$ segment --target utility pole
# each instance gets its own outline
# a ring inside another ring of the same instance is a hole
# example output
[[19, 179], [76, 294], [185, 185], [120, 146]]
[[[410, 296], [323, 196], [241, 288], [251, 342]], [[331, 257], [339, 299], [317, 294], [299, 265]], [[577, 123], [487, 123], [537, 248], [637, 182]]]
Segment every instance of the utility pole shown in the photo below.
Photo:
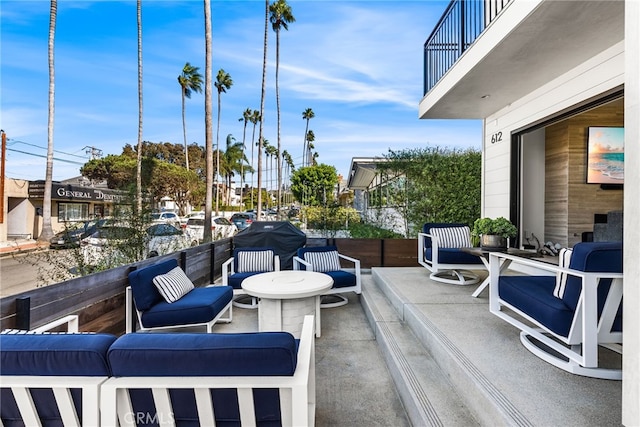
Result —
[[90, 160], [98, 159], [102, 157], [102, 150], [101, 150], [96, 147], [90, 146], [86, 146], [82, 148], [84, 149], [86, 154], [90, 155]]
[[4, 130], [0, 130], [1, 136], [1, 148], [0, 171], [0, 223], [4, 223], [4, 203], [5, 181], [5, 173], [6, 151], [6, 135]]

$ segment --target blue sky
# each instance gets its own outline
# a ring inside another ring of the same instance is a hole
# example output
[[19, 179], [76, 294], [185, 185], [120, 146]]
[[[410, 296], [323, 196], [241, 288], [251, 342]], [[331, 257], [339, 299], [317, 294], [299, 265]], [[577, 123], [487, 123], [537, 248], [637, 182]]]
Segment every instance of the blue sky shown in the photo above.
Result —
[[[310, 107], [316, 113], [309, 126], [314, 132], [318, 162], [335, 166], [339, 174], [347, 175], [352, 157], [378, 157], [392, 150], [431, 146], [456, 148], [481, 147], [481, 121], [418, 120], [418, 105], [422, 96], [422, 45], [447, 6], [447, 1], [289, 1], [296, 21], [281, 33], [280, 62], [281, 144], [300, 166], [305, 125], [301, 112]], [[77, 1], [59, 0], [55, 52], [55, 84], [54, 181], [79, 175], [79, 166], [88, 160], [87, 147], [94, 147], [106, 154], [120, 154], [124, 145], [138, 142], [136, 1]], [[6, 171], [7, 177], [31, 180], [44, 179], [47, 138], [47, 105], [48, 77], [47, 52], [49, 1], [1, 1], [1, 127], [8, 136]], [[144, 141], [182, 143], [181, 98], [177, 77], [187, 61], [205, 71], [203, 1], [143, 0], [142, 4], [143, 36]], [[243, 123], [238, 121], [246, 108], [259, 109], [263, 51], [264, 1], [212, 1], [213, 35], [213, 75], [221, 68], [230, 74], [235, 84], [222, 97], [220, 144], [224, 146], [227, 133], [242, 141]], [[269, 28], [267, 92], [264, 117], [265, 137], [273, 146], [277, 144], [275, 84], [275, 33]], [[204, 146], [204, 92], [186, 100], [187, 141]], [[217, 112], [214, 87], [214, 145]]]

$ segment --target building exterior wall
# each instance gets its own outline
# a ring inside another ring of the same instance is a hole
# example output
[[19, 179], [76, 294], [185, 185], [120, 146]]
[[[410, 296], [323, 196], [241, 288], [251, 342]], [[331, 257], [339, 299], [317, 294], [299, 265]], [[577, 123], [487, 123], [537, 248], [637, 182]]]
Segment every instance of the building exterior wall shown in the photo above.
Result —
[[485, 119], [483, 141], [483, 164], [482, 215], [490, 217], [509, 216], [510, 203], [511, 134], [552, 117], [576, 108], [606, 94], [620, 89], [624, 84], [624, 43], [620, 43], [575, 68]]
[[640, 426], [640, 352], [640, 301], [640, 231], [640, 191], [637, 186], [640, 181], [640, 116], [640, 25], [640, 1], [625, 1], [625, 7], [625, 176], [625, 181], [632, 184], [625, 187], [624, 208], [624, 233], [625, 237], [624, 250], [624, 323], [623, 382], [622, 423], [627, 426]]

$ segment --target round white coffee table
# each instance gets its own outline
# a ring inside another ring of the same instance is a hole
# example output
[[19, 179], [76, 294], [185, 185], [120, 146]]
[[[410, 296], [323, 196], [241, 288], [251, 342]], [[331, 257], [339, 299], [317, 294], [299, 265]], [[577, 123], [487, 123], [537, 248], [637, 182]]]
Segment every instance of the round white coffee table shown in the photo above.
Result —
[[258, 305], [259, 315], [259, 331], [286, 331], [292, 333], [296, 339], [300, 337], [304, 316], [310, 314], [315, 315], [316, 325], [316, 337], [321, 337], [320, 304], [320, 296], [333, 286], [333, 279], [328, 275], [316, 272], [293, 270], [284, 270], [253, 275], [245, 279], [241, 285], [247, 294], [260, 298]]

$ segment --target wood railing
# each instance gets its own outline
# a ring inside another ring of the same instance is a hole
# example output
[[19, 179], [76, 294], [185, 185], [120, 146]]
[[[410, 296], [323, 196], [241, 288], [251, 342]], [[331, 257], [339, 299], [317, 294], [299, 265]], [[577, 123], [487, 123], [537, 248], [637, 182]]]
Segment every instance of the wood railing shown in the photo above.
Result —
[[[232, 246], [232, 239], [224, 239], [160, 257], [152, 258], [132, 264], [42, 287], [0, 299], [0, 329], [15, 328], [29, 329], [44, 324], [68, 314], [75, 314], [79, 316], [80, 329], [84, 331], [107, 332], [118, 334], [125, 333], [125, 313], [124, 292], [128, 282], [128, 274], [135, 269], [167, 259], [177, 259], [196, 286], [210, 283], [221, 276], [221, 265], [231, 256]], [[378, 266], [395, 267], [417, 266], [417, 239], [361, 239], [331, 238], [308, 238], [307, 246], [335, 245], [341, 253], [360, 259], [362, 268], [367, 269]]]

